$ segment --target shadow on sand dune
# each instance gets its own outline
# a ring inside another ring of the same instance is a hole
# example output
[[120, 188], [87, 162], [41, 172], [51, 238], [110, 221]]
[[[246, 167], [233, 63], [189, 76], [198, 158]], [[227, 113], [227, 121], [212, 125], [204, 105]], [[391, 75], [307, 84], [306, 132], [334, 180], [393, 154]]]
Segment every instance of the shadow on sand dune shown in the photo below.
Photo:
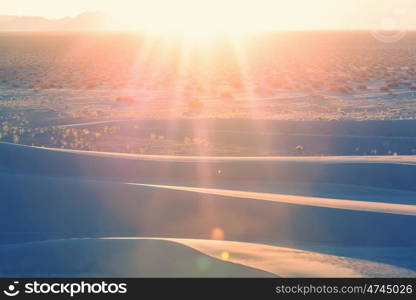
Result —
[[81, 277], [190, 277], [276, 277], [274, 274], [241, 265], [228, 262], [213, 258], [177, 242], [162, 240], [115, 240], [93, 239], [69, 239], [12, 245], [0, 246], [0, 276], [5, 277], [25, 276], [34, 277], [66, 277], [70, 276]]

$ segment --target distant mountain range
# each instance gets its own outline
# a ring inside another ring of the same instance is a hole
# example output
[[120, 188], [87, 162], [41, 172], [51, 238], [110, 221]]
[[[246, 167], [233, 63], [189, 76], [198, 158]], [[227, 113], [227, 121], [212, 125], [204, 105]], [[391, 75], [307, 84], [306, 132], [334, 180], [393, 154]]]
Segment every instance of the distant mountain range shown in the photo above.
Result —
[[54, 20], [36, 16], [20, 16], [0, 15], [0, 32], [34, 31], [91, 31], [103, 29], [107, 18], [102, 13], [96, 12], [86, 12], [74, 17], [68, 17], [60, 19], [54, 19]]

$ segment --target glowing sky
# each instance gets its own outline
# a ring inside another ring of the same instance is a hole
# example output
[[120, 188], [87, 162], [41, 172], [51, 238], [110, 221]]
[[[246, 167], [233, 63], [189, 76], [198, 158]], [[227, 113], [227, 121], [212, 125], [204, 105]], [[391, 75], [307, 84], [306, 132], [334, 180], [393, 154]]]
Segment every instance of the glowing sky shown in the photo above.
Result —
[[110, 17], [112, 29], [145, 29], [161, 31], [191, 27], [195, 30], [204, 31], [220, 30], [226, 28], [227, 30], [254, 31], [287, 29], [291, 30], [314, 29], [416, 29], [416, 18], [413, 17], [416, 11], [416, 0], [410, 0], [266, 0], [117, 0], [74, 0], [68, 1], [46, 0], [1, 0], [0, 15], [20, 15], [43, 16], [49, 18], [60, 18], [68, 16], [75, 16], [86, 11], [101, 11]]

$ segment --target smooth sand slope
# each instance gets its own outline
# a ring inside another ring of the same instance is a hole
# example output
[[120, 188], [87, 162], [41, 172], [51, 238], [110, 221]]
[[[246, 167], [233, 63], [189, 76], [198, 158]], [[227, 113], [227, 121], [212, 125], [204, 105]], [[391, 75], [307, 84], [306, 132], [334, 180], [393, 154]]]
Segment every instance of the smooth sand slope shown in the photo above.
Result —
[[236, 190], [214, 189], [177, 186], [158, 185], [134, 183], [129, 183], [127, 184], [135, 185], [159, 188], [163, 189], [184, 191], [212, 195], [217, 195], [236, 198], [241, 198], [261, 200], [310, 206], [334, 208], [358, 211], [365, 211], [396, 214], [416, 216], [416, 205], [410, 205], [362, 201], [356, 201], [336, 199], [287, 195], [278, 194], [249, 192]]
[[[2, 259], [12, 261], [27, 256], [29, 270], [23, 271], [9, 263], [2, 274], [13, 274], [34, 272], [88, 275], [95, 273], [104, 276], [114, 273], [121, 276], [273, 276], [413, 276], [416, 269], [416, 254], [410, 254], [406, 260], [402, 259], [404, 253], [416, 253], [415, 228], [416, 188], [412, 174], [416, 174], [416, 159], [412, 157], [318, 158], [203, 158], [158, 157], [64, 151], [29, 147], [2, 143], [0, 147], [0, 185], [3, 208], [0, 213], [0, 236]], [[166, 268], [136, 266], [129, 269], [120, 260], [109, 268], [106, 249], [123, 249], [133, 255], [137, 252], [137, 243], [144, 243], [150, 248], [158, 248], [147, 240], [67, 240], [71, 238], [114, 237], [154, 237], [176, 245], [166, 250], [166, 255], [182, 262], [196, 250], [215, 259], [211, 265], [215, 267], [204, 273], [191, 268], [181, 270], [165, 262]], [[44, 265], [42, 261], [53, 254], [66, 257], [73, 255], [88, 257], [90, 247], [104, 251], [97, 258], [91, 269], [53, 263]], [[216, 227], [221, 229], [223, 238], [251, 243], [240, 244], [224, 241], [207, 241]], [[40, 266], [29, 257], [33, 246], [38, 249]], [[228, 263], [217, 259], [220, 248], [229, 253]], [[327, 255], [306, 251], [320, 245]], [[28, 243], [36, 240], [66, 239], [60, 242]], [[72, 243], [77, 245], [71, 253], [64, 249]], [[229, 268], [229, 262], [240, 264]]]
[[225, 248], [229, 256], [228, 261], [238, 263], [249, 266], [276, 274], [281, 277], [398, 277], [403, 276], [408, 277], [416, 275], [416, 272], [411, 271], [401, 268], [394, 267], [390, 265], [377, 263], [356, 259], [331, 255], [327, 255], [314, 252], [284, 247], [278, 247], [259, 244], [223, 241], [219, 241], [190, 239], [171, 239], [176, 241], [214, 257], [220, 257]]
[[375, 263], [367, 261], [317, 253], [288, 248], [249, 243], [195, 239], [109, 238], [105, 239], [69, 239], [37, 242], [0, 246], [1, 276], [37, 276], [42, 277], [55, 276], [59, 277], [72, 276], [87, 276], [148, 277], [309, 277], [378, 277], [382, 276], [395, 277], [403, 277], [416, 276], [415, 272], [385, 264]]
[[156, 156], [110, 153], [105, 153], [38, 148], [4, 143], [0, 143], [0, 166], [21, 172], [56, 176], [97, 177], [110, 178], [125, 181], [135, 179], [144, 179], [148, 182], [154, 180], [167, 184], [175, 180], [183, 180], [187, 185], [216, 182], [230, 181], [237, 183], [243, 180], [251, 180], [259, 182], [303, 182], [348, 184], [386, 188], [412, 190], [416, 190], [413, 176], [416, 166], [416, 156], [356, 157], [247, 157], [192, 157], [170, 156]]
[[214, 258], [181, 243], [167, 240], [137, 239], [133, 240], [125, 239], [120, 240], [98, 239], [67, 239], [0, 246], [1, 276], [24, 276], [55, 277], [82, 276], [115, 277], [272, 277], [276, 275], [264, 271]]

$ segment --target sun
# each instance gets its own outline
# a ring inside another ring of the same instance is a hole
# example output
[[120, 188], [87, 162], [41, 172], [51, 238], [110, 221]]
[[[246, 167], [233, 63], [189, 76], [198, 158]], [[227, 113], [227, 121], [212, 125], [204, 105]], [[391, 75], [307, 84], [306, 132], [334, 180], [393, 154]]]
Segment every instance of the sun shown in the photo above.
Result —
[[113, 8], [111, 12], [107, 12], [111, 15], [111, 28], [122, 30], [136, 31], [173, 36], [179, 36], [194, 40], [211, 40], [218, 37], [225, 36], [231, 36], [235, 37], [258, 31], [264, 30], [266, 27], [264, 23], [265, 17], [264, 13], [259, 12], [259, 8], [255, 1], [219, 0], [201, 1], [203, 0], [183, 0], [169, 1], [155, 0], [145, 4], [142, 3], [135, 8], [131, 6], [127, 7], [118, 6]]

